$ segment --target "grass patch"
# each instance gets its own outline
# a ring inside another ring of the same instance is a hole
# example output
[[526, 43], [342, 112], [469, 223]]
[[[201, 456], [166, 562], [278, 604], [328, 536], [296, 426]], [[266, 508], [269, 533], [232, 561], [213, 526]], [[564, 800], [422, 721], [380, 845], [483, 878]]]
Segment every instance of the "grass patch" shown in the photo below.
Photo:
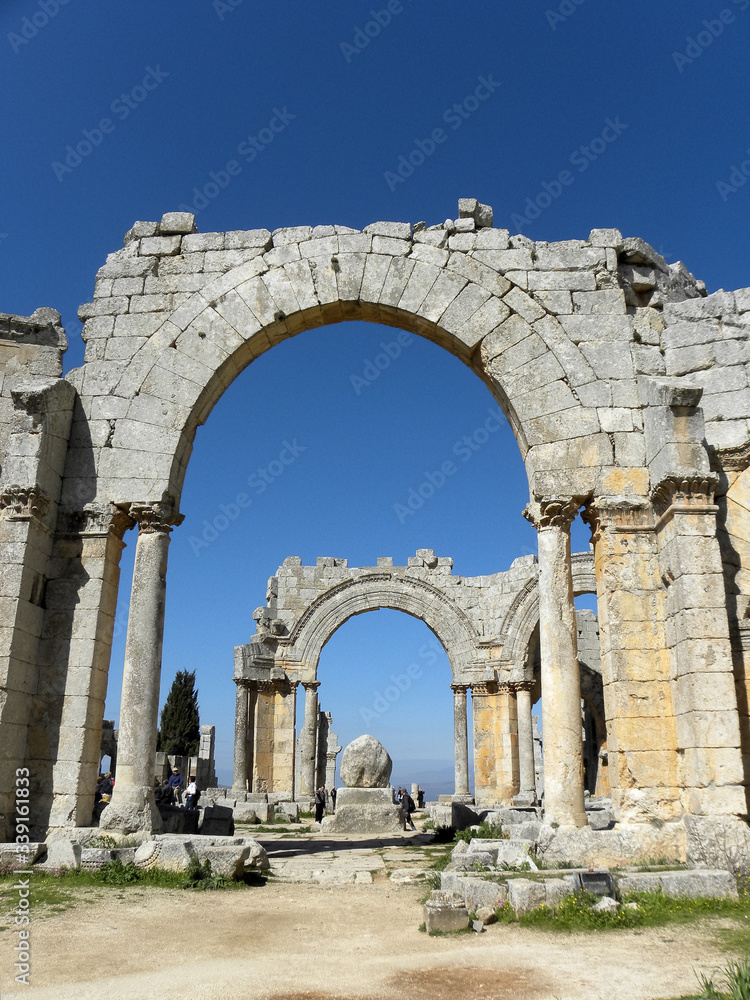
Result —
[[[658, 892], [644, 892], [629, 894], [624, 897], [623, 903], [636, 903], [636, 907], [621, 906], [616, 912], [597, 911], [592, 908], [598, 897], [580, 892], [565, 897], [557, 907], [542, 906], [517, 917], [509, 905], [505, 904], [496, 910], [499, 922], [513, 923], [548, 931], [563, 931], [610, 930], [661, 926], [668, 923], [686, 923], [707, 917], [728, 917], [744, 921], [750, 919], [750, 902], [746, 899], [738, 900], [670, 897]], [[737, 932], [745, 940], [745, 932], [750, 938], [750, 928], [738, 927]]]
[[674, 1000], [750, 1000], [750, 962], [745, 960], [731, 962], [721, 969], [717, 970], [710, 976], [698, 975], [699, 986], [697, 992], [681, 997]]
[[455, 843], [462, 841], [470, 842], [473, 839], [485, 839], [504, 840], [509, 839], [509, 834], [505, 833], [502, 827], [490, 824], [486, 821], [482, 821], [476, 829], [469, 828], [455, 832]]

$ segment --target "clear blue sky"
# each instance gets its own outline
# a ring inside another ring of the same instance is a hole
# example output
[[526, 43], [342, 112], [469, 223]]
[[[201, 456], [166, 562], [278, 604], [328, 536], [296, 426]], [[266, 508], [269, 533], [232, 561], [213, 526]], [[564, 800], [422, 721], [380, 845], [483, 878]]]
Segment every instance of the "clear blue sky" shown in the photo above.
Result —
[[[70, 341], [65, 370], [81, 365], [83, 350], [76, 307], [91, 298], [95, 272], [136, 219], [151, 220], [198, 199], [197, 227], [204, 231], [335, 223], [358, 227], [379, 219], [437, 222], [456, 215], [456, 198], [472, 195], [494, 206], [496, 224], [544, 241], [586, 237], [591, 228], [612, 226], [649, 241], [671, 261], [681, 259], [711, 290], [749, 285], [750, 189], [740, 165], [750, 158], [748, 105], [750, 0], [696, 3], [504, 0], [368, 3], [218, 1], [99, 3], [92, 0], [4, 0], [0, 12], [3, 157], [0, 163], [0, 311], [27, 314], [43, 304], [61, 310]], [[515, 556], [535, 549], [534, 531], [519, 517], [528, 493], [519, 451], [506, 425], [425, 506], [402, 522], [394, 508], [481, 423], [493, 402], [486, 388], [455, 358], [415, 336], [376, 381], [357, 392], [351, 381], [398, 331], [363, 324], [346, 324], [305, 333], [263, 356], [234, 383], [198, 434], [182, 501], [185, 523], [172, 537], [163, 672], [165, 692], [178, 668], [197, 670], [203, 720], [218, 726], [219, 767], [229, 775], [233, 719], [232, 649], [253, 633], [252, 610], [264, 601], [266, 581], [286, 555], [347, 557], [352, 565], [372, 565], [381, 554], [401, 563], [420, 546], [454, 557], [456, 573], [470, 575], [506, 569]], [[432, 636], [423, 624], [398, 613], [380, 612], [353, 619], [336, 634], [320, 659], [321, 699], [344, 742], [369, 729], [384, 740], [397, 762], [396, 780], [419, 780], [405, 760], [450, 760], [452, 712], [446, 657], [429, 664], [418, 652]], [[211, 545], [196, 552], [190, 540], [277, 458], [288, 441], [299, 455]], [[123, 556], [123, 581], [106, 716], [117, 717], [133, 536]], [[424, 662], [424, 674], [383, 716], [366, 726], [362, 712], [410, 662]], [[393, 180], [400, 161], [439, 127], [447, 137], [403, 183]], [[609, 144], [598, 141], [609, 120], [618, 134]], [[483, 77], [485, 100], [467, 103]], [[558, 191], [557, 177], [567, 169], [574, 181]], [[576, 528], [575, 546], [585, 548], [588, 533]]]

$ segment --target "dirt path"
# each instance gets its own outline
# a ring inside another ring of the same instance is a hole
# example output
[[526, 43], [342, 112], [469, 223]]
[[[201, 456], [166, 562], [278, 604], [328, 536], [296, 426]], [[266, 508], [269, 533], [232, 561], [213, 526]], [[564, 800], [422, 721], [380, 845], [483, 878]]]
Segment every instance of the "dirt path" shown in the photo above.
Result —
[[680, 995], [696, 987], [694, 969], [710, 971], [727, 959], [711, 942], [710, 927], [704, 924], [627, 932], [557, 935], [497, 924], [482, 934], [430, 938], [416, 929], [422, 918], [418, 901], [425, 890], [415, 885], [395, 886], [387, 882], [327, 886], [270, 882], [265, 886], [233, 892], [195, 892], [146, 889], [96, 890], [92, 901], [32, 922], [31, 989], [12, 982], [14, 934], [10, 929], [0, 933], [0, 996], [5, 1000], [30, 996], [36, 1000], [214, 1000], [344, 1000], [363, 998], [438, 1000], [495, 1000], [537, 998], [568, 1000], [632, 1000]]

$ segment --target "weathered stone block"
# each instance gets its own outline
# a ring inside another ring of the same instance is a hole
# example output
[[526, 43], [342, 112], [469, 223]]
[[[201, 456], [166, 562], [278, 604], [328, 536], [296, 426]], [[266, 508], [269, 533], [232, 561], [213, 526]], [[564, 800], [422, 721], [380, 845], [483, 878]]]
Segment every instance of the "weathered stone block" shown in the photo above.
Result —
[[445, 933], [458, 931], [467, 929], [469, 925], [469, 915], [466, 907], [460, 897], [437, 890], [432, 893], [430, 898], [424, 905], [425, 928], [428, 934], [439, 932]]

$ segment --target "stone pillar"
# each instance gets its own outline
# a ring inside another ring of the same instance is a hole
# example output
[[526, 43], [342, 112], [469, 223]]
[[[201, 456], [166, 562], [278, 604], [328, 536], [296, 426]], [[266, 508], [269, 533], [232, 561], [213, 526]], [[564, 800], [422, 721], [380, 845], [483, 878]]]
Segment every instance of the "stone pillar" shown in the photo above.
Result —
[[[597, 589], [597, 613], [599, 628], [610, 789], [615, 819], [620, 823], [676, 820], [682, 815], [677, 769], [676, 736], [668, 643], [664, 624], [666, 596], [660, 573], [653, 507], [646, 498], [596, 498], [588, 506], [584, 516], [592, 531]], [[545, 758], [548, 743], [545, 732]]]
[[169, 535], [176, 520], [168, 504], [160, 503], [148, 506], [133, 505], [129, 513], [139, 524], [126, 642], [119, 731], [117, 776], [111, 803], [103, 812], [100, 823], [101, 829], [115, 829], [127, 832], [161, 830], [161, 819], [154, 802], [153, 789], [158, 717], [158, 710], [166, 589], [166, 576]]
[[273, 749], [272, 762], [272, 782], [271, 791], [288, 793], [290, 800], [294, 795], [295, 765], [295, 745], [296, 683], [291, 683], [285, 677], [274, 681]]
[[580, 678], [577, 654], [577, 639], [571, 568], [570, 525], [576, 514], [579, 504], [572, 498], [547, 498], [538, 503], [530, 504], [525, 513], [538, 530], [541, 677], [542, 681], [542, 707], [545, 759], [545, 823], [557, 823], [561, 827], [581, 827], [587, 824], [584, 802]]
[[305, 713], [302, 734], [300, 760], [300, 777], [299, 790], [301, 798], [306, 799], [313, 796], [315, 792], [316, 762], [317, 752], [318, 704], [317, 690], [321, 682], [317, 681], [302, 681], [305, 692]]
[[531, 709], [532, 709], [531, 699], [532, 681], [515, 683], [517, 704], [519, 774], [520, 789], [518, 799], [533, 805], [536, 801], [536, 789], [533, 730]]
[[474, 683], [471, 685], [472, 699], [474, 750], [474, 798], [477, 803], [495, 802], [495, 751], [493, 701], [490, 689], [496, 685], [487, 683]]
[[233, 789], [238, 792], [243, 792], [247, 791], [248, 775], [249, 697], [248, 688], [242, 680], [235, 679], [236, 691], [233, 784]]
[[467, 685], [461, 684], [451, 684], [451, 688], [454, 693], [454, 743], [455, 765], [455, 795], [469, 795], [468, 754], [467, 713]]
[[268, 792], [273, 790], [273, 767], [275, 682], [268, 680], [259, 680], [256, 684], [256, 695], [254, 735], [254, 745], [252, 765], [252, 792]]
[[711, 474], [689, 477], [673, 476], [662, 481], [654, 492], [661, 577], [667, 588], [665, 623], [670, 655], [678, 757], [678, 776], [684, 813], [709, 817], [742, 816], [745, 808], [739, 722], [721, 557], [716, 531], [715, 476]]

